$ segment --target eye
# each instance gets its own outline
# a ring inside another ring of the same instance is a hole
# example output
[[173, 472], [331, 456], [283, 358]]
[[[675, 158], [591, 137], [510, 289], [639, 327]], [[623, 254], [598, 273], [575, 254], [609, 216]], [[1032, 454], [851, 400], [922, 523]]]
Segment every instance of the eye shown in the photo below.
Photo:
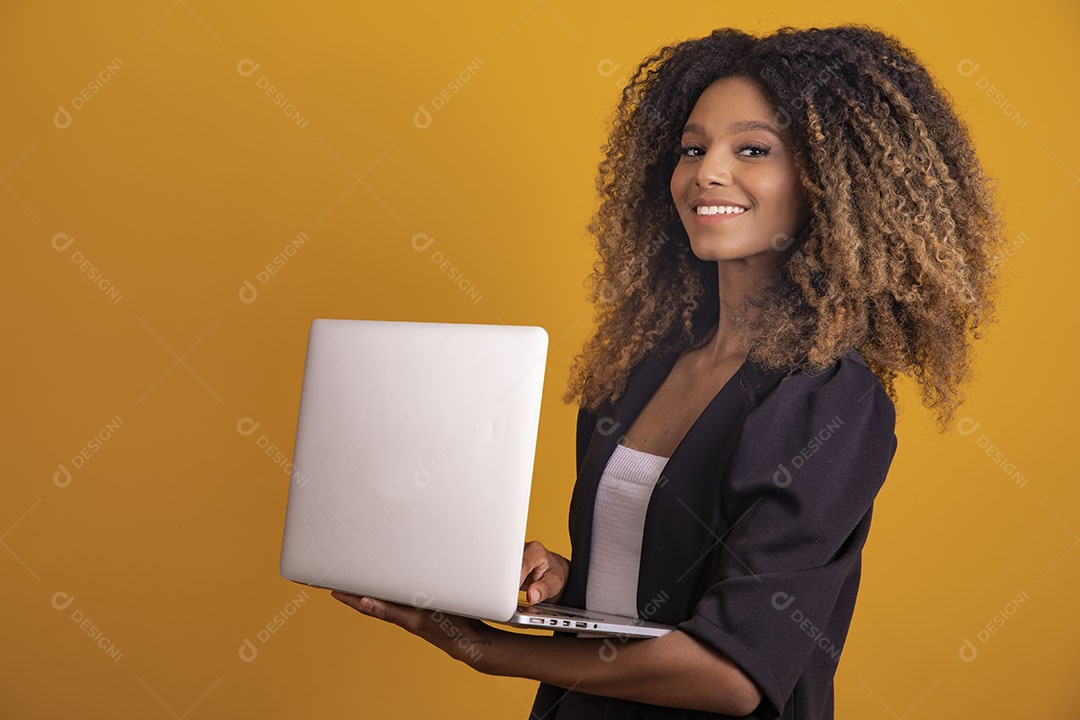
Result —
[[739, 147], [738, 153], [747, 157], [764, 157], [768, 155], [771, 149], [769, 146], [757, 143], [746, 143]]
[[675, 154], [681, 157], [701, 157], [697, 153], [705, 154], [703, 149], [695, 146], [681, 144], [676, 147]]

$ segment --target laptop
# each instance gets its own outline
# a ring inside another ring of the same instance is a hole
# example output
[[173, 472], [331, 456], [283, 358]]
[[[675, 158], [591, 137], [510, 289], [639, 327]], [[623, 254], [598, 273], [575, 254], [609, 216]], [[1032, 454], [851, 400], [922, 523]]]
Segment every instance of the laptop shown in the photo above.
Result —
[[281, 576], [293, 581], [518, 627], [634, 637], [660, 636], [673, 628], [643, 620], [545, 604], [519, 604], [519, 581], [548, 343], [547, 333], [541, 327], [332, 319], [314, 319], [309, 333], [280, 562]]

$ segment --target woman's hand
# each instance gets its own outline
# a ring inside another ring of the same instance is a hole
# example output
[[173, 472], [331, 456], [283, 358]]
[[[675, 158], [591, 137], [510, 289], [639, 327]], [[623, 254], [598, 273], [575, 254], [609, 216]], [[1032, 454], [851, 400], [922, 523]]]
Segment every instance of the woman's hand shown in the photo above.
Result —
[[477, 620], [430, 610], [354, 595], [339, 591], [332, 591], [331, 595], [336, 599], [362, 613], [397, 625], [442, 650], [452, 657], [478, 670], [484, 671], [483, 661], [485, 648], [491, 645], [496, 635], [501, 632]]
[[557, 603], [563, 591], [569, 572], [569, 561], [561, 556], [551, 552], [537, 541], [529, 541], [524, 545], [520, 589], [526, 592], [526, 602], [531, 605], [544, 601], [551, 603]]
[[[743, 716], [751, 712], [762, 701], [759, 689], [737, 665], [690, 635], [678, 630], [658, 638], [628, 642], [615, 648], [609, 639], [578, 638], [565, 634], [543, 636], [502, 631], [479, 621], [445, 613], [334, 591], [331, 596], [362, 613], [395, 624], [435, 646], [474, 669], [485, 674], [533, 679], [570, 690], [651, 704]], [[559, 598], [570, 562], [533, 542], [525, 545], [522, 586], [530, 596], [542, 599]], [[546, 588], [554, 588], [556, 595], [545, 596]]]

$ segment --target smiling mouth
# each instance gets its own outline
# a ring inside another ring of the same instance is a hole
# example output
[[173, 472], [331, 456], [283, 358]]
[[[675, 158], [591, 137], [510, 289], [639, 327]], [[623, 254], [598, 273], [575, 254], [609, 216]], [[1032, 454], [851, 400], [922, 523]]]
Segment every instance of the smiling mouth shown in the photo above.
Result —
[[693, 208], [698, 216], [725, 215], [736, 215], [745, 212], [746, 208], [740, 206], [726, 205], [701, 205]]

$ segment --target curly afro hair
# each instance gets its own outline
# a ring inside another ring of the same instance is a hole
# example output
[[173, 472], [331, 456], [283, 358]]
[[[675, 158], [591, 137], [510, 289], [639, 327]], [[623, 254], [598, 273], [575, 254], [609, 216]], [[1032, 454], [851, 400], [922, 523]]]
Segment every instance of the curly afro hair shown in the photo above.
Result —
[[823, 29], [783, 29], [761, 39], [731, 28], [666, 47], [644, 60], [624, 88], [598, 168], [597, 187], [602, 201], [587, 229], [597, 240], [599, 254], [590, 281], [590, 297], [596, 308], [597, 329], [575, 360], [566, 399], [592, 411], [621, 397], [631, 367], [651, 356], [700, 345], [719, 316], [716, 264], [694, 257], [669, 189], [683, 126], [702, 91], [717, 79], [739, 75], [753, 81], [776, 108], [775, 119], [793, 153], [811, 213], [775, 283], [750, 300], [738, 317], [751, 339], [750, 359], [764, 367], [821, 370], [852, 348], [860, 352], [894, 398], [896, 374], [908, 374], [920, 384], [925, 406], [936, 411], [943, 430], [963, 397], [958, 388], [970, 375], [969, 346], [990, 316], [1003, 232], [990, 181], [983, 174], [966, 130], [947, 98], [912, 52], [890, 37], [870, 27], [848, 25]]

